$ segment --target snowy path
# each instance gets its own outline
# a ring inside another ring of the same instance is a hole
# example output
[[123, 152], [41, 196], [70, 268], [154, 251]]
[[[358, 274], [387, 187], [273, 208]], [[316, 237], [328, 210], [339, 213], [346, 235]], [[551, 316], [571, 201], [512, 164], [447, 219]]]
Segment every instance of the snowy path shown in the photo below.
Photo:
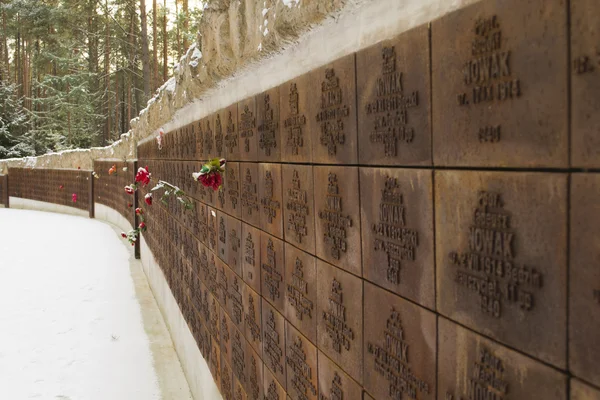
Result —
[[120, 400], [189, 399], [189, 391], [166, 329], [140, 267], [112, 227], [99, 221], [58, 214], [0, 208], [0, 399], [83, 400]]

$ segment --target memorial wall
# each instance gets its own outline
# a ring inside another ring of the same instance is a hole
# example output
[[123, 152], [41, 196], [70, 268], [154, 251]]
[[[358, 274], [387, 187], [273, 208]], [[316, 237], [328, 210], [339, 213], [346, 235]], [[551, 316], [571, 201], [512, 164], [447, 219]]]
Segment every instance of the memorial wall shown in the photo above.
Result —
[[[138, 146], [139, 165], [148, 167], [154, 179], [164, 179], [180, 187], [194, 200], [194, 211], [185, 211], [177, 202], [147, 207], [145, 240], [161, 268], [224, 399], [425, 399], [454, 400], [549, 399], [600, 400], [600, 205], [600, 175], [592, 171], [600, 168], [598, 19], [600, 9], [595, 1], [485, 0], [315, 70], [164, 135], [161, 150], [153, 139]], [[223, 187], [217, 193], [190, 179], [205, 159], [227, 158]]]

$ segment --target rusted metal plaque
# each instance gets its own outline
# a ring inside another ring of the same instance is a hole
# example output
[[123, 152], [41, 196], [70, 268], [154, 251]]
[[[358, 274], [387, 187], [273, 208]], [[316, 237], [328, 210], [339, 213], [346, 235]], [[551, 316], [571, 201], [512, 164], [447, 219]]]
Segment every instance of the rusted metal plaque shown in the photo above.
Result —
[[240, 163], [241, 212], [241, 220], [256, 227], [260, 226], [260, 216], [259, 183], [258, 163]]
[[242, 222], [234, 217], [228, 216], [227, 229], [227, 263], [233, 271], [241, 277], [242, 275], [242, 256], [243, 252], [242, 241]]
[[376, 400], [366, 392], [363, 392], [363, 400]]
[[286, 392], [284, 386], [280, 385], [274, 375], [265, 367], [264, 376], [264, 387], [265, 389], [264, 400], [286, 400]]
[[279, 312], [284, 313], [284, 307], [285, 292], [284, 281], [284, 242], [266, 233], [261, 232], [261, 242], [260, 246], [261, 258], [261, 290], [262, 296], [276, 308]]
[[243, 299], [246, 285], [238, 275], [234, 273], [231, 277], [230, 283], [228, 286], [228, 300], [226, 309], [232, 321], [237, 328], [243, 332], [244, 330], [244, 303]]
[[358, 100], [358, 124], [359, 160], [361, 164], [392, 165], [431, 165], [430, 74], [429, 27], [425, 25], [404, 33], [392, 40], [382, 42], [359, 52], [356, 56]]
[[283, 208], [282, 185], [281, 164], [277, 164], [259, 163], [259, 173], [258, 171], [259, 181], [260, 223], [260, 229], [281, 239], [284, 239], [283, 228]]
[[217, 254], [219, 258], [225, 262], [229, 261], [228, 260], [228, 225], [229, 219], [228, 215], [222, 212], [218, 211], [217, 212]]
[[437, 308], [439, 312], [467, 326], [537, 358], [562, 368], [566, 367], [567, 227], [567, 174], [550, 173], [475, 172], [465, 171], [436, 171], [435, 178], [437, 294]]
[[220, 388], [221, 382], [221, 361], [220, 348], [219, 344], [218, 344], [211, 335], [211, 341], [210, 356], [208, 360], [209, 368], [210, 370], [216, 385]]
[[258, 143], [257, 120], [255, 97], [250, 97], [238, 103], [238, 129], [240, 145], [240, 159], [243, 161], [258, 161]]
[[263, 359], [266, 367], [274, 374], [281, 385], [286, 385], [286, 360], [285, 331], [285, 319], [278, 311], [263, 298], [262, 311], [262, 325], [264, 341], [263, 346]]
[[231, 333], [231, 354], [233, 375], [245, 386], [248, 380], [247, 365], [247, 359], [249, 346], [246, 340], [245, 340], [243, 332], [233, 326]]
[[315, 243], [314, 206], [313, 202], [314, 196], [313, 171], [313, 167], [305, 165], [282, 165], [282, 177], [285, 241], [293, 244], [301, 249], [315, 255]]
[[221, 352], [221, 381], [220, 392], [224, 400], [233, 400], [233, 376], [231, 368]]
[[339, 164], [356, 164], [358, 160], [358, 144], [356, 120], [356, 78], [355, 55], [351, 54], [314, 70], [308, 74], [310, 84], [309, 95], [313, 98], [309, 102], [309, 111], [308, 130], [312, 136], [313, 158], [314, 163]]
[[226, 360], [229, 365], [233, 365], [232, 362], [232, 341], [231, 339], [234, 332], [235, 327], [224, 307], [221, 307], [219, 317], [221, 338], [220, 343], [221, 353], [222, 357]]
[[576, 379], [571, 379], [570, 384], [570, 400], [600, 400], [600, 391]]
[[203, 203], [199, 202], [195, 202], [195, 208], [198, 220], [198, 237], [200, 241], [203, 245], [207, 245], [208, 241], [208, 207]]
[[217, 210], [211, 207], [207, 207], [207, 235], [206, 244], [207, 248], [216, 254], [218, 251], [218, 244], [217, 246], [218, 236], [219, 223], [218, 221]]
[[238, 109], [237, 104], [233, 104], [225, 109], [220, 111], [219, 114], [221, 118], [221, 123], [224, 124], [225, 132], [225, 152], [226, 156], [229, 161], [240, 161], [240, 147], [238, 117]]
[[[407, 398], [423, 400], [436, 398], [436, 346], [437, 328], [436, 315], [429, 311], [369, 283], [365, 281], [364, 296], [364, 357], [364, 387], [376, 398]], [[410, 380], [402, 371], [410, 371]]]
[[355, 380], [361, 384], [363, 380], [363, 280], [352, 275], [322, 261], [317, 260], [317, 345], [327, 356], [340, 366]]
[[257, 121], [258, 143], [258, 160], [262, 162], [279, 162], [281, 158], [282, 141], [281, 137], [280, 120], [279, 93], [279, 88], [273, 88], [256, 96]]
[[218, 302], [217, 297], [210, 293], [208, 294], [209, 312], [209, 320], [207, 321], [208, 329], [210, 333], [212, 338], [220, 348], [221, 344], [221, 334], [220, 330], [221, 326], [220, 315], [220, 306]]
[[219, 193], [218, 198], [223, 210], [230, 215], [234, 216], [237, 218], [241, 218], [241, 204], [242, 182], [240, 172], [240, 163], [234, 162], [227, 162], [224, 175], [223, 173], [223, 185]]
[[597, 264], [600, 259], [600, 204], [597, 200], [600, 196], [600, 174], [573, 174], [571, 178], [570, 225], [570, 277], [569, 282], [570, 288], [569, 311], [569, 368], [573, 374], [594, 384], [600, 386], [600, 348], [598, 337], [600, 330], [600, 269]]
[[455, 166], [568, 167], [568, 156], [567, 29], [566, 2], [561, 0], [533, 0], [525, 2], [518, 0], [502, 1], [482, 1], [449, 14], [432, 23], [433, 155], [435, 165]]
[[406, 169], [360, 168], [360, 175], [363, 267], [363, 274], [366, 279], [431, 309], [435, 307], [434, 249], [432, 172], [428, 170]]
[[196, 154], [201, 161], [205, 161], [209, 159], [214, 158], [216, 153], [214, 135], [214, 114], [213, 114], [200, 120], [197, 125], [196, 144]]
[[285, 314], [287, 319], [305, 336], [313, 343], [317, 342], [316, 338], [317, 322], [318, 317], [316, 308], [317, 298], [317, 282], [316, 261], [315, 257], [296, 248], [286, 242], [285, 247]]
[[261, 231], [258, 229], [246, 223], [242, 223], [242, 247], [243, 251], [242, 256], [242, 265], [243, 279], [252, 289], [260, 294], [261, 292], [261, 254], [260, 249]]
[[552, 368], [476, 334], [444, 318], [439, 318], [438, 389], [437, 400], [486, 399], [542, 399], [567, 400], [567, 376]]
[[244, 327], [245, 337], [255, 351], [262, 357], [263, 340], [262, 323], [261, 319], [262, 311], [261, 297], [258, 293], [252, 290], [249, 286], [245, 286], [244, 301]]
[[[94, 191], [93, 201], [97, 204], [103, 204], [117, 211], [134, 226], [134, 215], [133, 198], [124, 191], [123, 188], [133, 182], [135, 173], [133, 162], [126, 162], [114, 160], [94, 160], [94, 171], [97, 175], [99, 179], [93, 179]], [[6, 177], [0, 176], [0, 204], [5, 202], [2, 195], [2, 183]], [[116, 171], [109, 175], [109, 171], [114, 164]]]
[[327, 357], [323, 352], [318, 351], [318, 388], [320, 400], [362, 400], [362, 387], [357, 383], [348, 375]]
[[249, 400], [263, 400], [264, 392], [263, 388], [264, 380], [263, 371], [265, 370], [264, 365], [258, 353], [254, 351], [251, 345], [247, 341], [246, 362], [246, 373], [247, 377], [246, 388], [246, 392]]
[[217, 277], [217, 293], [216, 297], [222, 307], [226, 308], [228, 304], [229, 300], [229, 288], [234, 272], [221, 260], [216, 257]]
[[318, 400], [318, 389], [317, 348], [305, 337], [290, 324], [286, 321], [286, 358], [287, 392], [290, 397], [294, 399]]
[[312, 162], [312, 136], [309, 130], [308, 121], [311, 117], [309, 113], [309, 75], [306, 74], [283, 84], [279, 88], [280, 122], [281, 137], [282, 147], [281, 160], [285, 162], [304, 163], [308, 163]]
[[357, 167], [343, 167], [315, 166], [313, 170], [315, 186], [314, 190], [316, 241], [316, 253], [318, 257], [326, 261], [358, 276], [362, 276], [360, 220], [359, 191], [359, 176]]
[[596, 0], [571, 0], [570, 4], [571, 59], [571, 143], [571, 164], [576, 167], [591, 168], [600, 168], [600, 136], [598, 132], [600, 125], [600, 115], [597, 111], [600, 106], [600, 55], [598, 45], [600, 38], [600, 26], [598, 22], [600, 11]]

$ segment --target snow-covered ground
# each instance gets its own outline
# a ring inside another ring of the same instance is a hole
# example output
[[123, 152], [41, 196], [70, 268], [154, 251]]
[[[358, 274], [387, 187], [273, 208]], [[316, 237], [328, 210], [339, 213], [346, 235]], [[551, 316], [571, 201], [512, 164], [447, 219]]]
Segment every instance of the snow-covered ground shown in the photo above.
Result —
[[[145, 283], [130, 265], [132, 254], [110, 225], [81, 217], [25, 210], [0, 209], [0, 399], [83, 400], [119, 400], [188, 399], [189, 392], [162, 319]], [[170, 366], [164, 364], [165, 345], [156, 350], [156, 342], [168, 343]], [[173, 382], [166, 382], [162, 372], [166, 369], [179, 387], [172, 391]]]

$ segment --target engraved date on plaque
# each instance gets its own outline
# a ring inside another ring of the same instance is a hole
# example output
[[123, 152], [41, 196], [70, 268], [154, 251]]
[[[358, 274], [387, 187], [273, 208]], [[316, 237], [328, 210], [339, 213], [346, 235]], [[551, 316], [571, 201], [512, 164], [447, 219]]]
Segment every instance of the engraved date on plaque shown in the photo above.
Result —
[[255, 307], [253, 295], [249, 294], [248, 299], [249, 303], [248, 307], [248, 311], [245, 316], [245, 322], [250, 331], [251, 338], [253, 342], [261, 342], [261, 330], [260, 326], [257, 321], [257, 315]]
[[[236, 211], [239, 195], [240, 197], [239, 184], [235, 171], [232, 169], [227, 169], [227, 180], [226, 184], [227, 188], [227, 194], [228, 194], [232, 209]], [[223, 191], [219, 191], [220, 195]]]
[[390, 315], [386, 322], [386, 326], [382, 336], [381, 344], [371, 342], [367, 342], [366, 351], [372, 360], [374, 371], [386, 379], [389, 383], [389, 387], [388, 391], [390, 398], [397, 399], [402, 399], [406, 398], [417, 399], [417, 393], [429, 393], [431, 389], [429, 384], [419, 377], [412, 371], [411, 364], [409, 360], [409, 346], [404, 335], [401, 319], [399, 313], [392, 307]]
[[482, 347], [479, 352], [479, 357], [473, 364], [464, 396], [456, 396], [450, 392], [446, 392], [445, 397], [446, 400], [488, 400], [486, 399], [500, 400], [505, 399], [508, 392], [509, 386], [504, 377], [505, 368], [503, 360], [494, 355], [486, 348]]
[[218, 154], [222, 154], [223, 152], [224, 137], [223, 132], [220, 115], [217, 114], [215, 121], [215, 139], [216, 149]]
[[242, 205], [245, 209], [248, 215], [258, 212], [259, 208], [258, 195], [257, 183], [252, 183], [252, 177], [249, 167], [246, 171], [245, 178], [242, 185], [242, 197], [241, 199]]
[[250, 141], [254, 134], [254, 130], [256, 127], [256, 120], [254, 114], [246, 104], [244, 110], [240, 116], [240, 122], [239, 135], [242, 140], [244, 145], [243, 149], [246, 153], [250, 152]]
[[294, 170], [293, 172], [292, 185], [287, 192], [289, 198], [285, 208], [290, 212], [286, 226], [287, 231], [294, 235], [296, 242], [301, 243], [303, 238], [308, 235], [307, 220], [309, 213], [308, 201], [309, 201], [307, 190], [302, 189], [298, 171]]
[[[463, 82], [465, 86], [470, 87], [470, 91], [463, 92], [457, 94], [457, 101], [459, 106], [465, 106], [481, 104], [488, 105], [495, 102], [501, 102], [517, 98], [522, 95], [522, 87], [520, 79], [514, 76], [511, 66], [511, 51], [505, 48], [504, 49], [500, 24], [496, 15], [486, 18], [481, 18], [476, 21], [473, 31], [474, 37], [471, 43], [471, 58], [462, 66]], [[495, 143], [500, 141], [500, 126], [492, 126], [480, 127], [477, 132], [479, 141], [483, 143]]]
[[417, 247], [418, 247], [418, 234], [416, 230], [407, 227], [406, 218], [406, 206], [400, 185], [397, 178], [386, 177], [379, 207], [379, 222], [372, 224], [372, 231], [375, 237], [374, 244], [374, 250], [377, 252], [384, 252], [387, 256], [387, 265], [386, 280], [391, 283], [397, 285], [401, 283], [401, 278], [400, 274], [402, 261], [414, 261]]
[[352, 218], [348, 215], [343, 215], [342, 204], [343, 200], [339, 189], [337, 175], [333, 173], [329, 173], [328, 178], [328, 184], [326, 198], [326, 205], [324, 210], [320, 210], [318, 214], [319, 219], [323, 220], [325, 225], [323, 236], [324, 243], [327, 245], [328, 252], [331, 257], [337, 260], [341, 259], [341, 255], [347, 251], [347, 233], [346, 228], [353, 227]]
[[281, 342], [279, 334], [277, 330], [275, 316], [273, 310], [268, 310], [267, 320], [264, 335], [264, 347], [265, 357], [267, 358], [272, 369], [276, 373], [283, 373], [283, 366], [281, 363], [283, 356], [283, 351], [280, 342]]
[[515, 232], [512, 228], [512, 220], [510, 212], [506, 210], [501, 193], [486, 191], [480, 191], [477, 195], [477, 206], [473, 211], [471, 224], [468, 229], [469, 241], [468, 250], [461, 252], [450, 252], [449, 257], [449, 263], [456, 268], [455, 283], [468, 292], [474, 293], [479, 300], [479, 306], [482, 313], [498, 318], [502, 316], [503, 306], [515, 304], [522, 310], [529, 311], [534, 308], [534, 292], [542, 287], [542, 275], [535, 267], [517, 262], [515, 258]]
[[[255, 247], [252, 236], [249, 232], [245, 241], [245, 252], [244, 259], [246, 263], [250, 265], [255, 266]], [[252, 271], [248, 271], [248, 274], [247, 279], [252, 280], [254, 279]]]
[[413, 142], [415, 135], [415, 128], [410, 125], [408, 109], [419, 106], [419, 91], [414, 91], [409, 93], [404, 91], [403, 82], [403, 72], [397, 70], [395, 48], [391, 46], [382, 48], [381, 69], [381, 75], [377, 78], [376, 87], [376, 99], [366, 105], [366, 114], [375, 116], [374, 125], [369, 135], [370, 142], [374, 144], [383, 144], [385, 157], [394, 157], [398, 156], [398, 146], [402, 144], [409, 144]]
[[301, 321], [305, 315], [310, 319], [312, 319], [312, 313], [314, 306], [313, 302], [308, 297], [308, 284], [304, 279], [303, 263], [298, 257], [296, 259], [291, 281], [287, 286], [287, 302], [296, 310], [296, 317]]
[[225, 144], [230, 154], [233, 154], [235, 149], [238, 147], [238, 136], [233, 118], [233, 113], [230, 111], [228, 111], [228, 121], [226, 129]]
[[316, 117], [316, 121], [319, 123], [320, 131], [320, 144], [327, 147], [329, 155], [335, 155], [337, 151], [337, 146], [341, 145], [345, 143], [344, 123], [343, 120], [349, 116], [350, 110], [348, 106], [343, 103], [342, 88], [333, 68], [330, 68], [325, 70], [325, 80], [321, 84], [321, 95], [320, 110]]
[[292, 83], [290, 86], [289, 102], [290, 110], [290, 115], [284, 122], [284, 128], [287, 133], [286, 146], [289, 148], [292, 155], [299, 155], [299, 149], [304, 146], [303, 129], [307, 121], [305, 115], [300, 114], [299, 105], [299, 96], [296, 84]]
[[232, 284], [230, 288], [229, 295], [229, 299], [231, 303], [232, 311], [232, 319], [238, 326], [242, 321], [243, 310], [242, 295], [241, 290], [240, 283], [237, 276], [234, 276]]
[[343, 293], [341, 283], [334, 278], [331, 284], [331, 289], [328, 301], [328, 309], [322, 312], [322, 318], [325, 323], [325, 328], [328, 335], [331, 339], [333, 349], [341, 354], [342, 349], [350, 350], [350, 345], [354, 338], [354, 333], [347, 322], [346, 308], [343, 301]]

